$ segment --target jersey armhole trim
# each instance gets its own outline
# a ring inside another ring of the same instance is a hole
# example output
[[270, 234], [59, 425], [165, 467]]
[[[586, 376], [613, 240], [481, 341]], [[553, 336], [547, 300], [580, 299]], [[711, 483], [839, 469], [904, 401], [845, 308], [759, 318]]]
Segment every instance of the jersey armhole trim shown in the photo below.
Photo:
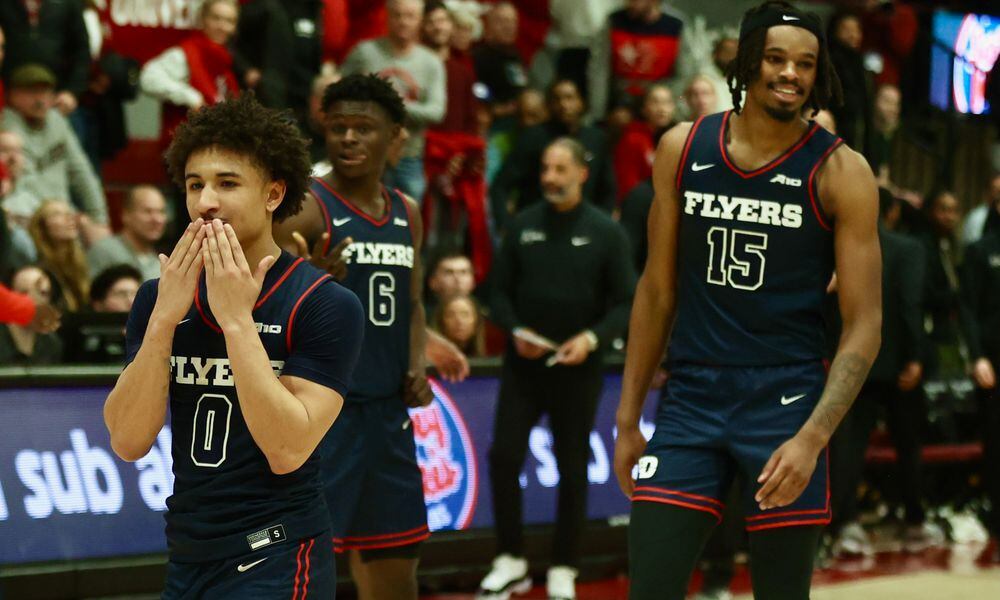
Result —
[[[329, 212], [325, 204], [313, 188], [310, 186], [309, 190], [310, 195], [315, 199], [324, 217], [324, 227], [327, 234], [327, 240], [324, 249], [324, 256], [328, 254], [330, 245], [332, 240], [332, 226]], [[319, 183], [319, 178], [314, 178], [314, 182]]]
[[831, 221], [828, 215], [825, 214], [819, 202], [816, 176], [830, 155], [843, 144], [843, 140], [838, 138], [821, 156], [810, 172], [808, 183], [808, 191], [811, 205], [818, 222], [822, 228], [828, 231], [832, 231]]
[[281, 276], [261, 298], [257, 302], [254, 306], [254, 310], [260, 308], [275, 292], [291, 274], [296, 269], [304, 262], [303, 258], [299, 257], [291, 264]]
[[701, 116], [694, 124], [690, 130], [684, 145], [680, 161], [677, 167], [677, 171], [675, 179], [675, 187], [677, 191], [681, 190], [683, 175], [686, 169], [686, 164], [691, 145], [692, 145], [695, 134], [705, 117], [706, 116]]
[[286, 349], [290, 354], [292, 350], [292, 337], [294, 322], [298, 310], [305, 299], [310, 295], [312, 291], [325, 281], [332, 280], [332, 276], [328, 274], [324, 274], [309, 286], [300, 296], [295, 303], [289, 315], [286, 331]]
[[399, 197], [407, 216], [408, 224], [407, 228], [411, 239], [411, 245], [416, 247], [416, 240], [414, 239], [413, 224], [413, 213], [409, 203], [405, 194], [397, 188], [393, 188], [393, 190]]
[[200, 300], [200, 293], [201, 283], [199, 279], [195, 292], [194, 301], [197, 310], [203, 322], [218, 334], [223, 333], [220, 327], [211, 321], [205, 313]]

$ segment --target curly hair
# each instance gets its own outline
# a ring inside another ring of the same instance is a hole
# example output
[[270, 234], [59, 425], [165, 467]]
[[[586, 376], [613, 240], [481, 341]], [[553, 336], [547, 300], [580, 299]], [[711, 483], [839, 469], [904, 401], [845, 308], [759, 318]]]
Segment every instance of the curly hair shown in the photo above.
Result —
[[326, 113], [334, 103], [341, 101], [372, 102], [382, 107], [394, 124], [402, 124], [406, 115], [406, 109], [402, 98], [389, 81], [377, 75], [373, 74], [355, 74], [349, 75], [327, 87], [324, 93], [322, 101], [322, 110]]
[[249, 92], [234, 99], [229, 99], [188, 114], [188, 119], [177, 128], [173, 140], [165, 154], [168, 171], [174, 182], [181, 188], [185, 188], [185, 169], [189, 157], [197, 151], [210, 147], [219, 147], [248, 157], [262, 169], [271, 180], [284, 181], [286, 188], [284, 199], [273, 214], [274, 221], [279, 222], [299, 212], [309, 185], [311, 165], [307, 142], [296, 125], [290, 112], [265, 108]]
[[[736, 57], [730, 64], [727, 70], [726, 77], [732, 98], [734, 112], [740, 113], [742, 106], [742, 92], [759, 78], [768, 28], [762, 28], [751, 31], [740, 41]], [[807, 99], [805, 107], [812, 109], [814, 116], [818, 111], [828, 108], [833, 101], [839, 104], [844, 100], [840, 81], [832, 64], [829, 51], [825, 42], [820, 40], [817, 62], [817, 74], [813, 89]], [[795, 10], [791, 4], [778, 0], [771, 0], [749, 10], [744, 17], [775, 8]]]

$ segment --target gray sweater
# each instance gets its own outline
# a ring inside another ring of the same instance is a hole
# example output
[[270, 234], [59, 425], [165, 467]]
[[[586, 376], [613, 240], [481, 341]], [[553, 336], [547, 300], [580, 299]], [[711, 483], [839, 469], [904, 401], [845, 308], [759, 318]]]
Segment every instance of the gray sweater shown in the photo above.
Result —
[[423, 155], [424, 133], [428, 124], [437, 123], [443, 119], [446, 109], [446, 79], [444, 65], [439, 57], [423, 46], [415, 46], [402, 56], [395, 55], [386, 37], [359, 43], [346, 59], [341, 68], [343, 75], [358, 73], [377, 73], [391, 82], [403, 98], [407, 111], [407, 128], [411, 136], [406, 145], [404, 156], [411, 157]]
[[45, 199], [71, 200], [71, 194], [81, 202], [83, 211], [97, 223], [107, 224], [108, 220], [106, 199], [101, 183], [83, 151], [67, 119], [56, 110], [50, 110], [42, 127], [38, 129], [30, 127], [20, 114], [9, 107], [3, 110], [2, 129], [19, 133], [24, 142], [25, 168], [16, 185], [18, 202], [5, 202], [4, 206], [11, 212], [19, 215], [30, 216]]

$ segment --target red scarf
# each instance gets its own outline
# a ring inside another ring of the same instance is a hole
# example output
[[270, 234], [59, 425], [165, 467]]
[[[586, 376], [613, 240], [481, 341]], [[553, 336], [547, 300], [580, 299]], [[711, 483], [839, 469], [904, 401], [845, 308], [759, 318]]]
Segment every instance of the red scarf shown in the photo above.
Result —
[[[227, 48], [210, 40], [203, 32], [197, 31], [179, 44], [185, 55], [189, 71], [189, 84], [201, 94], [206, 105], [220, 102], [229, 97], [239, 96], [238, 82], [232, 68], [233, 59]], [[186, 119], [188, 107], [166, 104], [164, 108], [161, 140], [165, 145], [169, 143], [177, 126]]]

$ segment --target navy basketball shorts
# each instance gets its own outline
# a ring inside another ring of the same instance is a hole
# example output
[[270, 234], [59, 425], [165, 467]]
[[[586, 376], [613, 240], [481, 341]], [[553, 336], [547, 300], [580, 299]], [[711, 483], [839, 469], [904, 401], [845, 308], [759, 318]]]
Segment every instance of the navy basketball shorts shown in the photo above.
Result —
[[329, 542], [329, 532], [325, 531], [315, 537], [284, 543], [229, 559], [204, 563], [179, 563], [170, 561], [167, 566], [166, 584], [162, 596], [162, 600], [242, 600], [250, 598], [289, 598], [293, 600], [305, 600], [312, 598], [327, 600], [334, 598], [336, 590], [335, 562]]
[[714, 367], [687, 364], [674, 366], [658, 410], [656, 428], [639, 463], [633, 502], [653, 502], [679, 506], [712, 514], [721, 522], [726, 495], [735, 476], [742, 485], [741, 499], [748, 531], [796, 525], [819, 525], [829, 523], [831, 516], [827, 449], [821, 452], [811, 479], [799, 498], [790, 505], [761, 511], [754, 497], [761, 486], [756, 480], [773, 452], [797, 433], [810, 416], [819, 399], [826, 380], [826, 370], [820, 361], [772, 367]]
[[333, 549], [339, 553], [349, 550], [370, 551], [398, 548], [420, 543], [429, 537], [422, 476], [417, 462], [414, 435], [406, 406], [400, 397], [345, 403], [343, 409], [322, 443], [322, 481], [332, 523]]

